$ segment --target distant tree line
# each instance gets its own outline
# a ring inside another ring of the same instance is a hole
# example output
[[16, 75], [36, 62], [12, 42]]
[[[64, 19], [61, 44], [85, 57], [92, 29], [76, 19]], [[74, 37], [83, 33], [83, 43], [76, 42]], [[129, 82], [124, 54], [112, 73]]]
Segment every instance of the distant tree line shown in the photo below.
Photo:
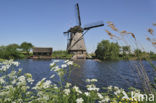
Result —
[[33, 46], [32, 44], [27, 42], [23, 42], [22, 44], [21, 42], [21, 45], [16, 44], [12, 44], [5, 46], [0, 46], [0, 58], [3, 59], [19, 59], [28, 57], [30, 54], [29, 55], [30, 50], [34, 47]]
[[[156, 60], [156, 54], [153, 52], [152, 51], [148, 53], [139, 49], [137, 49], [132, 52], [130, 46], [121, 46], [117, 43], [111, 42], [108, 40], [102, 40], [99, 44], [98, 42], [97, 48], [95, 52], [95, 55], [92, 55], [92, 57], [102, 60], [122, 60], [120, 59], [129, 60], [144, 59], [148, 59], [148, 58]], [[32, 52], [31, 54], [30, 51], [34, 46], [30, 43], [26, 42], [24, 42], [19, 45], [17, 44], [12, 44], [5, 46], [0, 46], [0, 59], [21, 59], [26, 58], [32, 56]], [[66, 51], [54, 51], [52, 55], [52, 58], [68, 59], [72, 58], [73, 55], [67, 53], [69, 52]]]
[[114, 60], [125, 59], [123, 60], [127, 59], [125, 60], [134, 59], [132, 60], [136, 59], [134, 60], [139, 59], [148, 59], [146, 58], [156, 59], [156, 55], [155, 53], [151, 51], [150, 53], [144, 52], [146, 51], [142, 51], [139, 49], [135, 49], [132, 53], [130, 46], [119, 46], [119, 44], [118, 43], [114, 43], [107, 40], [102, 40], [97, 46], [97, 48], [95, 52], [95, 58], [102, 60]]

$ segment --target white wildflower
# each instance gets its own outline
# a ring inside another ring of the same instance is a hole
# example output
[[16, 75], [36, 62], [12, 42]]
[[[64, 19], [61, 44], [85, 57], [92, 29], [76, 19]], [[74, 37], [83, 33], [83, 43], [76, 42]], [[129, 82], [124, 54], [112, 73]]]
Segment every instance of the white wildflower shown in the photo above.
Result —
[[87, 96], [90, 96], [90, 93], [88, 92], [83, 93]]
[[70, 93], [70, 89], [64, 89], [64, 93], [67, 95], [71, 94]]
[[0, 77], [0, 84], [6, 83], [5, 82], [3, 77]]
[[27, 81], [32, 84], [34, 81], [32, 78], [28, 78]]
[[55, 77], [55, 74], [54, 74], [50, 76], [51, 79]]
[[105, 100], [106, 102], [110, 101], [110, 100], [109, 96], [105, 96]]
[[16, 71], [10, 71], [12, 72], [7, 75], [11, 78], [16, 78], [17, 76], [16, 75]]
[[97, 93], [98, 97], [101, 99], [103, 99], [103, 96], [99, 93]]
[[78, 98], [77, 100], [76, 98], [76, 103], [83, 103], [84, 100], [82, 98]]
[[68, 88], [71, 86], [71, 85], [72, 84], [67, 82], [65, 87]]
[[18, 81], [15, 79], [12, 81], [10, 82], [13, 84], [14, 84]]
[[45, 89], [50, 87], [51, 83], [51, 82], [52, 81], [48, 80], [47, 81], [43, 83], [43, 88]]
[[36, 86], [31, 89], [42, 89], [43, 87], [43, 83], [45, 88], [46, 86], [47, 88], [47, 84], [44, 84], [44, 82], [46, 79], [47, 78], [43, 78], [42, 80], [37, 82]]
[[57, 85], [55, 83], [54, 85], [54, 89], [58, 89]]
[[108, 90], [112, 90], [112, 86], [110, 86], [109, 85]]
[[59, 72], [61, 68], [58, 67], [58, 66], [54, 66], [56, 67], [53, 67], [53, 69], [55, 72]]
[[108, 103], [110, 100], [111, 99], [107, 96], [105, 96], [103, 100], [102, 98], [101, 102], [100, 100], [99, 103]]
[[119, 87], [115, 86], [114, 87], [115, 90], [119, 90]]
[[13, 88], [13, 86], [12, 85], [8, 85], [4, 87], [7, 89]]
[[89, 85], [87, 85], [87, 90], [92, 91], [99, 91], [99, 88], [98, 88], [93, 84]]
[[7, 102], [11, 102], [11, 98], [5, 98], [4, 101]]
[[53, 63], [50, 63], [50, 67], [52, 67], [56, 65], [55, 62], [51, 62]]
[[59, 77], [63, 76], [64, 74], [64, 72], [63, 71], [59, 71], [58, 73]]
[[42, 78], [43, 79], [40, 81], [45, 81], [46, 79], [47, 78]]
[[90, 79], [86, 79], [86, 82], [91, 82]]
[[95, 79], [86, 79], [86, 82], [90, 83], [91, 82], [97, 82], [99, 80]]
[[67, 65], [73, 65], [73, 61], [69, 61], [68, 63], [67, 61]]
[[20, 88], [24, 91], [25, 91], [31, 87], [27, 86], [23, 86]]
[[28, 78], [32, 78], [32, 75], [29, 73], [25, 73], [25, 76]]
[[19, 102], [17, 103], [23, 103], [23, 100], [21, 99], [16, 100]]
[[2, 71], [5, 71], [9, 69], [10, 67], [10, 65], [3, 65], [1, 68]]
[[66, 68], [68, 66], [66, 64], [62, 64], [61, 66], [62, 68]]
[[18, 67], [20, 63], [18, 62], [14, 62], [16, 61], [12, 62], [12, 64]]
[[78, 93], [82, 94], [82, 93], [79, 88], [80, 87], [74, 86], [73, 89]]
[[95, 79], [91, 79], [91, 82], [97, 82], [99, 80]]
[[113, 93], [116, 95], [117, 95], [121, 93], [121, 90], [118, 90]]
[[1, 93], [0, 91], [0, 96], [5, 96], [9, 94], [11, 92], [7, 91], [2, 91]]
[[25, 76], [22, 76], [18, 77], [18, 80], [21, 82], [25, 81]]
[[18, 72], [22, 72], [22, 68], [21, 67], [18, 71]]
[[63, 62], [65, 62], [66, 63], [70, 61], [68, 60], [67, 60]]
[[18, 81], [17, 85], [23, 85], [27, 82], [26, 81], [24, 76], [21, 76], [19, 77], [18, 78], [19, 83]]

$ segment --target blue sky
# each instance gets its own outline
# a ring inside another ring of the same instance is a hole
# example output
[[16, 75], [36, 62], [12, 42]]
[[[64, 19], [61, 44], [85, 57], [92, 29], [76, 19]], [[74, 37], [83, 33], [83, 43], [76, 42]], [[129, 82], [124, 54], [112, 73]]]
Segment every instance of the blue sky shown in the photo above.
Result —
[[[152, 27], [152, 23], [156, 23], [156, 1], [154, 0], [0, 0], [0, 45], [7, 45], [11, 43], [15, 43], [19, 44], [25, 41], [30, 42], [36, 46], [47, 47], [53, 47], [54, 50], [65, 50], [67, 43], [67, 37], [63, 35], [63, 32], [69, 29], [69, 27], [76, 25], [76, 20], [74, 8], [75, 3], [79, 2], [82, 24], [83, 25], [93, 23], [98, 21], [102, 21], [106, 24], [107, 21], [111, 21], [121, 30], [126, 30], [135, 34], [138, 42], [141, 44], [139, 47], [143, 46], [147, 52], [148, 50], [156, 51], [149, 42], [145, 40], [145, 35], [151, 36], [147, 31], [148, 27]], [[109, 36], [106, 34], [105, 29], [109, 29], [105, 25], [104, 27], [96, 28], [89, 31], [84, 37], [88, 53], [89, 52], [94, 52], [98, 43], [103, 39], [110, 40]], [[126, 44], [122, 42], [118, 43], [122, 45]]]

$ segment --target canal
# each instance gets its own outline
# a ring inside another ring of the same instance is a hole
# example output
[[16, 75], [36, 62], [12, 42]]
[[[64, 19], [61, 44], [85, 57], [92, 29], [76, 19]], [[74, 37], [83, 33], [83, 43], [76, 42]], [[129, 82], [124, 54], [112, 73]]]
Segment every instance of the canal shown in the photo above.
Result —
[[[98, 79], [98, 82], [96, 83], [97, 87], [103, 87], [113, 85], [113, 86], [117, 86], [122, 88], [127, 89], [130, 87], [134, 87], [140, 89], [142, 89], [142, 83], [137, 74], [136, 67], [139, 63], [139, 61], [108, 61], [100, 62], [93, 60], [78, 60], [74, 62], [80, 65], [80, 68], [77, 68], [73, 70], [70, 77], [68, 81], [75, 85], [77, 85], [82, 88], [83, 88], [87, 85], [86, 84], [85, 80], [89, 78], [94, 78]], [[49, 64], [54, 60], [37, 60], [27, 59], [25, 60], [19, 60], [20, 64], [20, 68], [23, 68], [23, 73], [31, 73], [35, 82], [36, 83], [44, 77], [51, 80], [53, 83], [57, 83], [58, 81], [58, 77], [56, 76], [52, 79], [50, 79], [50, 76], [53, 74], [57, 74], [53, 71], [50, 71], [50, 69]], [[147, 73], [152, 83], [154, 79], [155, 76], [156, 78], [156, 74], [154, 70], [147, 61], [142, 61], [142, 63], [144, 66], [145, 70]], [[64, 62], [64, 60], [60, 60], [60, 64]], [[156, 61], [152, 61], [154, 62], [152, 63], [156, 65]]]

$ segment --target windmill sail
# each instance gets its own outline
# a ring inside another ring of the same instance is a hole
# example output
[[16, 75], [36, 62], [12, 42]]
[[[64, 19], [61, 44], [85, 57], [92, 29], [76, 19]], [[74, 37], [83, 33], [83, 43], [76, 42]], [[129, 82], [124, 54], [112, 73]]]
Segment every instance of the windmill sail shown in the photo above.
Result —
[[104, 26], [104, 24], [101, 20], [100, 22], [98, 22], [87, 25], [82, 29], [87, 30], [94, 28]]
[[81, 20], [79, 7], [78, 2], [76, 5], [77, 17], [78, 21], [78, 25], [81, 26]]

